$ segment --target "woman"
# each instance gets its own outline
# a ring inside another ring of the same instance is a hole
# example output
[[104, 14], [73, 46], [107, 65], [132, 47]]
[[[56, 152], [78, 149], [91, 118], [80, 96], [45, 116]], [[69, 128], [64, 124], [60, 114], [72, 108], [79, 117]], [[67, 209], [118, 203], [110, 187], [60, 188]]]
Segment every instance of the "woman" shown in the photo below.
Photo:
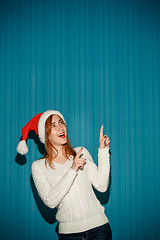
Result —
[[[45, 143], [46, 152], [45, 157], [32, 163], [32, 174], [35, 185], [42, 200], [48, 207], [53, 208], [57, 207], [58, 211], [57, 210], [56, 218], [59, 224], [58, 231], [59, 240], [64, 239], [68, 240], [75, 239], [79, 239], [108, 240], [112, 239], [111, 229], [107, 218], [104, 212], [104, 208], [96, 197], [92, 188], [92, 184], [99, 192], [104, 192], [107, 190], [109, 182], [110, 165], [109, 148], [110, 140], [105, 134], [103, 137], [103, 124], [101, 127], [100, 132], [98, 154], [98, 168], [95, 164], [90, 154], [86, 148], [82, 147], [78, 147], [72, 148], [67, 133], [67, 128], [65, 120], [62, 114], [57, 111], [52, 110], [44, 113], [45, 117], [44, 119], [42, 115], [38, 123], [41, 127], [41, 128], [38, 132], [40, 136], [40, 140]], [[40, 123], [42, 117], [44, 124]]]

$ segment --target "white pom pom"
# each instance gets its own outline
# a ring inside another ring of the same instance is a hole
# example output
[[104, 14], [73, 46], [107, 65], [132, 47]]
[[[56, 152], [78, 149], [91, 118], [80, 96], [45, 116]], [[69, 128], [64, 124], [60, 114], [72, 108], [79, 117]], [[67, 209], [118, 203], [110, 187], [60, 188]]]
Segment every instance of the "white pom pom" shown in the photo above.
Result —
[[25, 140], [21, 140], [18, 145], [17, 148], [17, 152], [21, 154], [22, 155], [26, 154], [28, 152], [28, 148], [26, 144], [26, 141]]

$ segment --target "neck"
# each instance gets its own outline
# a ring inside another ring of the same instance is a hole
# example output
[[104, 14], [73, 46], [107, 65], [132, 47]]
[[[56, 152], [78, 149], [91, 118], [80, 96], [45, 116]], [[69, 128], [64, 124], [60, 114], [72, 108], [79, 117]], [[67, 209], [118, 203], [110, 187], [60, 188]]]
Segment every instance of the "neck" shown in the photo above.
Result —
[[[55, 146], [55, 147], [58, 151], [58, 156], [56, 157], [62, 157], [63, 155], [63, 158], [65, 154], [64, 150], [64, 146], [62, 145], [58, 145], [60, 146]], [[57, 153], [54, 148], [52, 148], [53, 152], [53, 155], [55, 153], [56, 155]]]

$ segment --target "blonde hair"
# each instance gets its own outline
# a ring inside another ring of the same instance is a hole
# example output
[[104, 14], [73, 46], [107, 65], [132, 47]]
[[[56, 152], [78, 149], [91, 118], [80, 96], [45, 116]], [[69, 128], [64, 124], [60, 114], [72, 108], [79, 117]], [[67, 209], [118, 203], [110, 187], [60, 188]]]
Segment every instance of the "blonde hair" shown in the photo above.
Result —
[[[49, 136], [51, 132], [52, 124], [52, 116], [55, 114], [50, 115], [46, 120], [45, 123], [45, 146], [46, 152], [44, 154], [45, 161], [45, 165], [47, 166], [47, 162], [48, 163], [50, 167], [54, 169], [52, 162], [54, 158], [56, 158], [58, 154], [58, 151], [55, 146], [53, 146], [49, 140]], [[69, 139], [67, 134], [67, 142], [68, 143], [64, 144], [63, 150], [64, 148], [65, 156], [68, 158], [71, 154], [74, 158], [76, 156], [76, 152], [71, 146], [70, 140]], [[57, 153], [54, 157], [52, 155], [53, 147], [54, 149]], [[60, 119], [63, 121], [63, 125], [64, 123], [67, 129], [67, 127], [63, 120], [59, 115]]]

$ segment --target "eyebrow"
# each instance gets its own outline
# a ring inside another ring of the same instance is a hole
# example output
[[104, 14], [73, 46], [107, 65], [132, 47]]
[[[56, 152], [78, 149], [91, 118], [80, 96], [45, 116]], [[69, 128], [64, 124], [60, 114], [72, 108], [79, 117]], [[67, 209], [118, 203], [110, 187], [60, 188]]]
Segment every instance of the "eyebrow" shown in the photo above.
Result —
[[[54, 124], [56, 122], [51, 122], [51, 124]], [[60, 121], [62, 121], [62, 119], [57, 120]]]

